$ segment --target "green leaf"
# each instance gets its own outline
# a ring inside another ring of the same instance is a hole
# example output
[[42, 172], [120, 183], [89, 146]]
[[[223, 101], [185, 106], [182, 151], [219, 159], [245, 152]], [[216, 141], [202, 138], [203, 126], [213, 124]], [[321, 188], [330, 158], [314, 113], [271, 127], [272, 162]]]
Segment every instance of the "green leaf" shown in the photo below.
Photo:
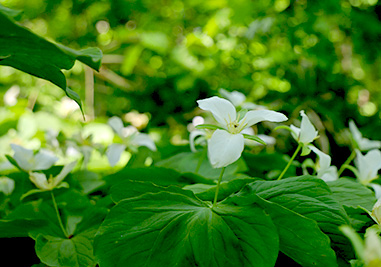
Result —
[[257, 202], [271, 217], [273, 222], [277, 228], [280, 240], [280, 251], [287, 255], [302, 266], [337, 266], [335, 251], [330, 247], [330, 239], [320, 229], [315, 221], [308, 218], [273, 202], [267, 201], [257, 196], [254, 197], [257, 198]]
[[[226, 198], [230, 195], [237, 192], [243, 187], [247, 184], [256, 180], [255, 178], [242, 178], [244, 179], [238, 178], [240, 179], [235, 179], [228, 182], [222, 182], [220, 185], [218, 197], [218, 201], [220, 201]], [[213, 201], [214, 199], [215, 193], [217, 186], [213, 186], [213, 187], [207, 189], [203, 191], [195, 193], [196, 196], [201, 199], [205, 201]], [[188, 189], [188, 187], [185, 188]]]
[[46, 226], [47, 222], [45, 220], [29, 219], [16, 219], [12, 220], [0, 220], [0, 238], [22, 237], [28, 237], [28, 233], [31, 231], [35, 231]]
[[100, 228], [94, 242], [94, 248], [95, 254], [99, 259], [100, 266], [185, 266], [199, 266], [203, 267], [224, 266], [274, 266], [278, 252], [278, 238], [275, 227], [268, 216], [255, 204], [236, 197], [220, 203], [213, 211], [209, 205], [192, 196], [171, 192], [160, 192], [158, 193], [148, 193], [140, 196], [123, 200], [113, 207]]
[[250, 184], [243, 189], [240, 194], [244, 195], [251, 194], [255, 194], [267, 200], [278, 204], [286, 208], [302, 215], [317, 222], [322, 231], [330, 236], [335, 242], [346, 243], [343, 234], [338, 230], [338, 226], [349, 223], [348, 217], [343, 207], [335, 199], [326, 183], [317, 177], [305, 175], [297, 177], [289, 178], [277, 181], [256, 181]]
[[9, 66], [43, 79], [50, 81], [65, 91], [67, 95], [78, 103], [81, 108], [81, 103], [77, 94], [67, 87], [66, 79], [61, 70], [64, 69], [68, 70], [73, 67], [75, 60], [78, 60], [98, 71], [101, 63], [102, 52], [97, 48], [89, 48], [78, 51], [64, 46], [60, 44], [54, 44], [39, 36], [33, 33], [27, 29], [17, 24], [8, 16], [9, 12], [4, 13], [4, 9], [0, 9], [0, 25], [3, 25], [0, 29], [0, 65]]
[[189, 196], [193, 196], [193, 193], [188, 190], [184, 190], [179, 187], [175, 186], [169, 186], [167, 187], [159, 186], [149, 182], [126, 180], [113, 186], [111, 189], [112, 200], [115, 202], [119, 202], [124, 199], [135, 197], [142, 195], [146, 193], [158, 193], [164, 191], [187, 195]]
[[373, 206], [377, 200], [372, 190], [361, 184], [353, 180], [345, 178], [341, 178], [331, 182], [326, 182], [332, 192], [335, 199], [341, 204], [349, 207], [356, 208], [360, 206], [370, 211], [372, 210]]
[[69, 239], [55, 236], [50, 236], [41, 234], [37, 236], [35, 245], [36, 253], [42, 262], [49, 266], [71, 266], [75, 267], [90, 266], [95, 266], [95, 260], [92, 255], [93, 255], [92, 242], [97, 229], [91, 229], [91, 230], [80, 233], [76, 235]]

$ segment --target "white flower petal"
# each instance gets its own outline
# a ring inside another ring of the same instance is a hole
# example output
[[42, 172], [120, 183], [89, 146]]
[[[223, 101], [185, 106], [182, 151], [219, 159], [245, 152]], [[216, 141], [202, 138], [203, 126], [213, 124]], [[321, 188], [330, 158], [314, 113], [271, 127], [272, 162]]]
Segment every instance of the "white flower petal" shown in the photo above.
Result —
[[231, 134], [224, 130], [217, 129], [212, 136], [208, 141], [208, 154], [209, 160], [211, 164], [214, 168], [218, 168], [225, 167], [239, 159], [244, 148], [244, 139], [242, 134]]
[[153, 151], [157, 151], [156, 146], [152, 139], [150, 138], [148, 134], [140, 133], [136, 135], [135, 135], [131, 141], [132, 146], [133, 145], [140, 146], [144, 146], [148, 148]]
[[32, 172], [29, 175], [31, 182], [35, 184], [37, 188], [44, 190], [49, 190], [50, 188], [45, 174], [42, 173]]
[[319, 160], [320, 170], [324, 172], [324, 171], [328, 169], [331, 163], [331, 157], [318, 149], [315, 147], [311, 145], [309, 146], [308, 146], [319, 158]]
[[357, 155], [355, 159], [355, 164], [359, 172], [359, 176], [361, 176], [357, 178], [364, 184], [367, 184], [373, 180], [377, 178], [378, 171], [381, 169], [381, 153], [379, 150], [375, 149], [370, 151], [364, 156], [359, 150], [355, 150]]
[[267, 110], [253, 110], [246, 113], [246, 114], [240, 123], [242, 123], [246, 124], [246, 127], [249, 127], [257, 123], [262, 121], [279, 122], [286, 121], [288, 118], [283, 114], [275, 111]]
[[338, 180], [338, 171], [336, 166], [331, 166], [322, 173], [319, 173], [318, 171], [318, 177], [319, 177], [326, 182], [334, 181]]
[[2, 176], [4, 177], [0, 177], [0, 192], [2, 192], [6, 195], [10, 195], [13, 191], [15, 187], [15, 181], [12, 179]]
[[77, 163], [77, 161], [74, 161], [64, 166], [61, 171], [54, 179], [54, 187], [55, 187], [60, 184], [63, 180], [73, 169]]
[[302, 119], [300, 129], [299, 142], [306, 144], [313, 142], [316, 138], [318, 134], [318, 133], [313, 125], [303, 110], [299, 113], [302, 117]]
[[293, 125], [290, 125], [291, 133], [292, 137], [298, 142], [299, 142], [300, 130], [301, 129]]
[[199, 130], [195, 130], [191, 132], [190, 131], [189, 139], [190, 147], [191, 151], [195, 153], [196, 151], [197, 153], [197, 149], [195, 147], [195, 139], [199, 136], [206, 136], [206, 133], [203, 131]]
[[123, 133], [122, 131], [124, 127], [122, 120], [118, 117], [114, 116], [108, 120], [108, 125], [121, 137], [123, 137]]
[[377, 199], [381, 199], [381, 185], [373, 183], [369, 183], [371, 184], [367, 184], [374, 190], [375, 195]]
[[349, 128], [353, 138], [358, 147], [361, 151], [367, 151], [373, 149], [377, 149], [381, 148], [381, 142], [376, 140], [370, 140], [366, 138], [364, 138], [359, 130], [353, 120], [352, 119], [349, 123]]
[[226, 127], [227, 123], [228, 123], [235, 120], [236, 118], [236, 110], [232, 103], [229, 101], [225, 99], [218, 97], [214, 96], [209, 98], [197, 101], [199, 108], [204, 109], [202, 110], [210, 111], [217, 122]]
[[226, 90], [221, 88], [219, 91], [221, 95], [230, 101], [233, 105], [237, 107], [242, 105], [242, 103], [246, 100], [246, 96], [242, 93], [237, 91], [234, 91], [230, 92]]
[[126, 146], [122, 144], [120, 144], [114, 143], [109, 146], [106, 151], [106, 155], [108, 159], [110, 166], [112, 166], [112, 167], [116, 165], [120, 159], [120, 157], [123, 151], [125, 150]]
[[33, 170], [34, 164], [35, 166], [34, 159], [34, 155], [33, 150], [27, 149], [21, 146], [15, 144], [11, 144], [11, 147], [15, 152], [13, 157], [19, 166], [21, 168], [26, 171]]
[[49, 151], [45, 150], [40, 150], [35, 156], [35, 163], [36, 163], [33, 170], [46, 170], [53, 166], [56, 161], [58, 161], [58, 159], [54, 154]]

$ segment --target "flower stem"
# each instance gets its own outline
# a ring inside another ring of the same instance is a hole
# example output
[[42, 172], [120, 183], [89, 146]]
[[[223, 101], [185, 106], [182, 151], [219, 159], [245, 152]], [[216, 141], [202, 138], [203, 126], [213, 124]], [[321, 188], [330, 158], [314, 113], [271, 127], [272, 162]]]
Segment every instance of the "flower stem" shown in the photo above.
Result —
[[339, 178], [342, 173], [347, 167], [347, 164], [348, 166], [350, 162], [354, 159], [356, 155], [356, 151], [354, 149], [352, 152], [345, 162], [343, 163], [338, 172], [338, 176]]
[[63, 224], [58, 208], [57, 203], [54, 196], [53, 191], [51, 191], [51, 198], [52, 196], [53, 205], [55, 209], [57, 217], [60, 227], [62, 230], [65, 236], [66, 237], [68, 238], [69, 236], [66, 231]]
[[295, 158], [299, 152], [303, 145], [301, 144], [300, 143], [292, 156], [289, 161], [285, 168], [280, 175], [277, 180], [281, 180], [284, 175], [292, 163]]
[[213, 208], [216, 206], [219, 190], [220, 185], [225, 169], [225, 167], [223, 167], [220, 174], [217, 185], [214, 198], [212, 209]]

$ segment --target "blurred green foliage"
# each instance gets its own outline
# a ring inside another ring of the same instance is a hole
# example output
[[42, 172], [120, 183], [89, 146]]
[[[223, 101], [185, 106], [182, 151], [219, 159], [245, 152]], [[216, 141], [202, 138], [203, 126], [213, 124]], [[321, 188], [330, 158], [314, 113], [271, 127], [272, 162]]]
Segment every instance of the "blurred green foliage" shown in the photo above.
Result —
[[[380, 66], [381, 4], [376, 0], [343, 0], [339, 1], [275, 0], [214, 0], [160, 1], [142, 0], [0, 0], [0, 4], [6, 7], [23, 11], [20, 23], [40, 35], [75, 49], [93, 46], [100, 47], [104, 54], [103, 65], [99, 73], [95, 73], [94, 98], [84, 90], [91, 85], [86, 77], [89, 73], [88, 69], [78, 62], [72, 70], [66, 72], [69, 86], [85, 100], [85, 111], [94, 109], [95, 117], [122, 116], [133, 110], [148, 115], [150, 128], [164, 127], [170, 129], [170, 137], [187, 138], [186, 125], [199, 112], [195, 108], [197, 99], [217, 94], [219, 88], [242, 91], [249, 100], [283, 112], [290, 117], [290, 124], [298, 118], [299, 109], [304, 109], [315, 117], [315, 125], [320, 125], [321, 145], [326, 152], [330, 147], [334, 157], [342, 152], [338, 148], [347, 142], [343, 131], [350, 117], [357, 122], [365, 136], [380, 139], [381, 80]], [[11, 87], [17, 86], [21, 89], [18, 99], [34, 110], [53, 111], [65, 94], [46, 82], [7, 67], [0, 67], [0, 93], [2, 97]], [[279, 149], [288, 149], [290, 145], [280, 142]]]

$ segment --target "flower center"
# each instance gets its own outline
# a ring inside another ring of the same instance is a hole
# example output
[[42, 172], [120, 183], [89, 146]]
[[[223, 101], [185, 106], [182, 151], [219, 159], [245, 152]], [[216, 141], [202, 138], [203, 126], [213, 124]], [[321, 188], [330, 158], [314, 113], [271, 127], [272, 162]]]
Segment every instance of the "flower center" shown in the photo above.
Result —
[[230, 133], [234, 134], [238, 134], [239, 133], [245, 128], [246, 124], [243, 122], [245, 121], [239, 122], [236, 120], [235, 121], [231, 121], [228, 123], [227, 124], [227, 129]]

